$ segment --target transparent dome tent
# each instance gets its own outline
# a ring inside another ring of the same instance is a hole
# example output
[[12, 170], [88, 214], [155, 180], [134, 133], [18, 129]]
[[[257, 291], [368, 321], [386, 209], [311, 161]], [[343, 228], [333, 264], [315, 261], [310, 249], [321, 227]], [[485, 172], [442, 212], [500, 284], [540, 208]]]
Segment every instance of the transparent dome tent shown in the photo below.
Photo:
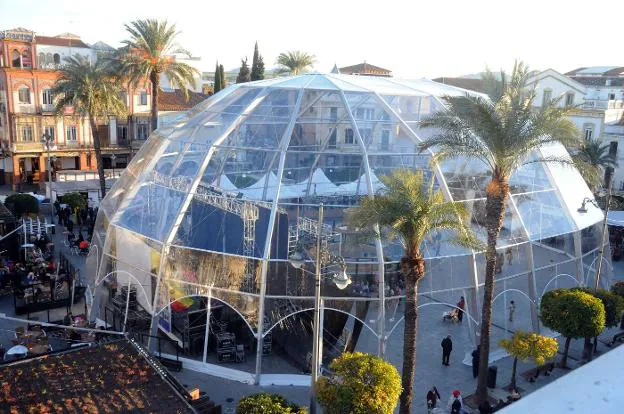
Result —
[[[432, 152], [418, 152], [417, 144], [436, 132], [420, 128], [419, 121], [444, 107], [443, 96], [475, 93], [430, 81], [327, 74], [304, 74], [230, 86], [166, 126], [154, 131], [101, 203], [88, 262], [90, 316], [122, 330], [142, 331], [157, 336], [161, 352], [174, 355], [176, 346], [189, 368], [243, 381], [265, 383], [307, 383], [312, 349], [312, 314], [318, 239], [321, 245], [323, 364], [342, 352], [357, 350], [381, 354], [400, 367], [404, 284], [397, 265], [403, 251], [399, 240], [366, 239], [345, 224], [345, 212], [362, 198], [385, 190], [380, 178], [399, 168], [423, 171], [449, 200], [464, 202], [470, 213], [470, 226], [485, 241], [485, 188], [490, 173], [481, 162], [458, 158], [435, 167], [430, 164]], [[586, 213], [578, 212], [584, 198], [593, 196], [576, 169], [562, 165], [531, 163], [518, 170], [511, 179], [511, 194], [498, 245], [501, 262], [497, 269], [492, 338], [492, 346], [516, 329], [541, 330], [536, 310], [543, 292], [559, 287], [593, 285], [600, 249], [602, 211], [588, 204]], [[449, 245], [447, 233], [430, 235], [423, 247], [427, 261], [427, 275], [420, 285], [421, 331], [456, 335], [456, 349], [470, 351], [476, 342], [485, 268], [484, 254]], [[466, 317], [462, 325], [445, 325], [441, 316], [462, 297], [466, 299]], [[553, 144], [533, 156], [566, 155], [565, 148]], [[437, 342], [428, 347], [419, 345], [419, 358], [438, 354]], [[610, 265], [607, 259], [601, 281], [608, 284]], [[338, 277], [345, 271], [351, 282], [346, 288]], [[319, 224], [319, 205], [324, 204], [324, 220]], [[511, 300], [515, 302], [515, 315], [509, 315]]]

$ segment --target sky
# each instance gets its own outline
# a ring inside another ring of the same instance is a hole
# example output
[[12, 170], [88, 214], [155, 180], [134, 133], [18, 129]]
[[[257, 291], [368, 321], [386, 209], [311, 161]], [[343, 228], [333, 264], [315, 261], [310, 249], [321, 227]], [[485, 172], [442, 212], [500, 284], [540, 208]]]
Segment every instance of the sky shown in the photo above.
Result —
[[316, 55], [314, 70], [328, 73], [335, 63], [340, 67], [366, 62], [392, 70], [395, 76], [405, 78], [458, 76], [480, 72], [487, 66], [494, 70], [511, 68], [515, 59], [522, 59], [533, 69], [553, 68], [563, 73], [582, 66], [624, 66], [619, 18], [624, 15], [624, 0], [604, 0], [595, 4], [556, 0], [491, 1], [487, 0], [458, 1], [454, 0], [374, 0], [312, 0], [308, 1], [292, 0], [232, 1], [146, 0], [0, 0], [0, 30], [23, 27], [42, 35], [52, 36], [66, 32], [77, 34], [87, 43], [102, 41], [116, 47], [128, 36], [123, 25], [137, 19], [151, 18], [166, 19], [179, 29], [178, 43], [202, 59], [202, 70], [213, 71], [217, 59], [228, 70], [239, 67], [241, 58], [247, 56], [251, 63], [254, 41], [258, 43], [267, 68], [273, 67], [280, 51], [300, 50]]

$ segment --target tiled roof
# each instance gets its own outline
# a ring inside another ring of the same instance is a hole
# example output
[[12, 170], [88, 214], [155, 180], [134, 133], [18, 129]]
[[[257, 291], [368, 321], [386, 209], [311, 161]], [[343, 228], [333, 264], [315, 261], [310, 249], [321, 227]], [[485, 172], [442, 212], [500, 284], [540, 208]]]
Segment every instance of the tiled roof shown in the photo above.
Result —
[[6, 412], [17, 413], [44, 412], [98, 412], [102, 413], [115, 412], [186, 413], [193, 413], [192, 409], [183, 398], [151, 365], [130, 342], [124, 340], [96, 346], [14, 362], [0, 366], [0, 400]]
[[482, 93], [485, 93], [485, 89], [483, 84], [483, 80], [479, 78], [469, 78], [447, 77], [440, 77], [432, 80], [436, 82], [453, 86]]
[[356, 73], [361, 74], [377, 74], [380, 72], [386, 75], [390, 75], [392, 71], [376, 66], [375, 66], [365, 62], [360, 64], [344, 67], [339, 69], [341, 74], [352, 74]]
[[624, 86], [624, 78], [610, 77], [603, 76], [591, 77], [583, 77], [571, 76], [572, 79], [584, 85], [589, 86], [597, 86], [603, 87], [607, 86], [606, 83], [607, 80], [610, 80], [610, 86], [616, 87], [620, 86]]
[[206, 95], [189, 91], [188, 102], [181, 90], [177, 89], [173, 91], [160, 91], [158, 97], [158, 107], [159, 111], [184, 111], [190, 109], [199, 103], [208, 98], [208, 95]]
[[56, 46], [60, 46], [82, 48], [88, 48], [90, 47], [81, 40], [57, 37], [39, 36], [39, 35], [35, 37], [36, 43], [40, 44]]
[[620, 66], [596, 66], [594, 67], [581, 67], [565, 73], [566, 76], [575, 77], [583, 77], [589, 74], [596, 76], [609, 77], [616, 77], [624, 73], [624, 67]]

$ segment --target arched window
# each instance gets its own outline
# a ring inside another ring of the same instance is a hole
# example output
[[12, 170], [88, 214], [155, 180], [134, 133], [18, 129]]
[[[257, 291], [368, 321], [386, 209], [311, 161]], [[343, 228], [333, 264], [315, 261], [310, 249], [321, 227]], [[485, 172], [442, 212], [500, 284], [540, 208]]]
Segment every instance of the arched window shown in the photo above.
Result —
[[21, 67], [21, 56], [19, 51], [17, 50], [13, 50], [12, 55], [12, 67]]
[[54, 64], [58, 64], [57, 65], [61, 63], [60, 55], [57, 53], [56, 52], [53, 56], [53, 57]]
[[42, 68], [45, 64], [45, 53], [41, 52], [38, 56], [38, 67]]
[[24, 104], [29, 104], [31, 103], [30, 98], [30, 91], [28, 87], [24, 86], [23, 86], [19, 88], [18, 93], [18, 102]]
[[51, 53], [47, 53], [45, 57], [45, 61], [46, 65], [53, 65], [54, 63], [53, 57]]
[[43, 105], [52, 105], [53, 103], [53, 99], [51, 91], [51, 89], [47, 88], [42, 91], [42, 97]]
[[22, 52], [22, 67], [32, 68], [33, 64], [29, 49]]

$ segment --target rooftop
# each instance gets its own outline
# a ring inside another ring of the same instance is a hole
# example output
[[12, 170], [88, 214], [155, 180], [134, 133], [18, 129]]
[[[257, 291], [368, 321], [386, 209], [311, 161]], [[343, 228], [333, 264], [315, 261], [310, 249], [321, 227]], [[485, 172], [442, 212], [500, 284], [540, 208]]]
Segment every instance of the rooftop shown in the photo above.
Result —
[[82, 48], [88, 48], [90, 47], [86, 44], [79, 38], [73, 36], [71, 37], [67, 37], [64, 35], [60, 35], [64, 37], [54, 36], [56, 37], [41, 36], [37, 35], [35, 41], [39, 44], [57, 46], [71, 47]]
[[161, 91], [158, 96], [159, 111], [169, 112], [170, 111], [184, 111], [193, 107], [207, 98], [209, 96], [191, 91], [188, 92], [189, 95], [187, 100], [181, 90], [176, 89], [172, 91]]
[[624, 76], [624, 66], [594, 66], [592, 67], [584, 67], [578, 68], [569, 72], [565, 73], [565, 75], [575, 78], [580, 77], [613, 77]]
[[174, 389], [137, 350], [130, 342], [124, 340], [86, 348], [81, 348], [70, 352], [17, 361], [0, 367], [0, 398], [9, 412], [23, 413], [34, 412], [64, 412], [68, 413], [87, 412], [139, 412], [162, 413], [190, 413], [194, 412]]
[[348, 75], [357, 74], [361, 75], [384, 76], [391, 76], [391, 70], [385, 69], [365, 62], [350, 66], [339, 68], [339, 73]]
[[440, 83], [465, 89], [478, 92], [485, 93], [485, 89], [483, 84], [483, 80], [480, 78], [451, 77], [439, 77], [432, 80], [439, 83]]

